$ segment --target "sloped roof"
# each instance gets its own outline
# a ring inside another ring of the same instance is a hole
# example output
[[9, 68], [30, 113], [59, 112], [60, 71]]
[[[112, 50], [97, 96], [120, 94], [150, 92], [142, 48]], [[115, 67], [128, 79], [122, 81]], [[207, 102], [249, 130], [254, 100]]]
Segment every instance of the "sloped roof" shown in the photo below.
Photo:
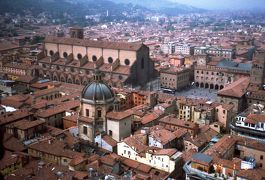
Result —
[[216, 66], [217, 67], [229, 69], [241, 70], [250, 71], [252, 67], [252, 64], [246, 63], [238, 63], [231, 60], [226, 59], [222, 59], [224, 60], [219, 61]]
[[227, 86], [223, 89], [219, 91], [218, 90], [218, 95], [225, 96], [240, 98], [245, 94], [250, 81], [248, 77], [243, 77], [238, 80]]
[[111, 49], [115, 49], [132, 51], [136, 51], [140, 49], [143, 45], [144, 44], [135, 43], [117, 42], [99, 41], [94, 41], [85, 39], [67, 38], [63, 37], [47, 36], [45, 39], [45, 43], [54, 43], [70, 45], [83, 46], [99, 48]]

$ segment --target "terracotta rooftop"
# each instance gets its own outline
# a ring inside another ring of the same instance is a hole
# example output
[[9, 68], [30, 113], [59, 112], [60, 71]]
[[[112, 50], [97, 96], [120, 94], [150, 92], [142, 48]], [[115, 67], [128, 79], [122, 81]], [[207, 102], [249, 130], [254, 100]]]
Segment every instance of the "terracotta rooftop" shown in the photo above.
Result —
[[191, 160], [193, 155], [198, 152], [194, 149], [190, 149], [187, 151], [183, 152], [182, 157], [184, 161], [190, 161]]
[[131, 136], [133, 137], [128, 137], [123, 140], [123, 142], [127, 144], [131, 147], [134, 147], [136, 152], [140, 153], [138, 154], [142, 153], [146, 153], [145, 152], [149, 147], [145, 145], [139, 140], [136, 138], [134, 137], [136, 136]]
[[196, 129], [197, 125], [194, 123], [187, 121], [180, 120], [176, 118], [168, 116], [165, 117], [159, 120], [160, 123], [170, 124], [173, 125], [187, 129]]
[[32, 113], [27, 110], [20, 110], [10, 113], [5, 113], [5, 114], [0, 116], [0, 124], [1, 126], [4, 125], [20, 120], [24, 119], [28, 119], [27, 118], [32, 116], [34, 114]]
[[219, 91], [218, 90], [218, 95], [221, 96], [227, 96], [231, 97], [240, 98], [245, 94], [249, 84], [249, 79], [248, 77], [245, 77], [241, 78], [231, 84], [227, 86], [223, 89]]
[[70, 166], [75, 166], [80, 164], [84, 162], [85, 161], [87, 161], [87, 157], [86, 159], [83, 155], [78, 155], [74, 157], [69, 163]]
[[235, 137], [233, 136], [226, 135], [223, 137], [215, 144], [210, 148], [205, 151], [205, 154], [212, 156], [219, 157], [219, 158], [223, 158], [223, 157], [229, 149], [233, 148], [235, 146], [236, 142], [237, 142]]
[[117, 141], [114, 140], [114, 139], [107, 135], [105, 135], [101, 138], [111, 146], [113, 147], [117, 146]]
[[73, 177], [78, 180], [81, 180], [89, 178], [88, 177], [88, 172], [84, 171], [74, 171], [74, 176]]
[[38, 97], [51, 94], [51, 93], [60, 92], [61, 90], [61, 88], [48, 88], [50, 89], [39, 90], [34, 92], [34, 94], [33, 94], [35, 98]]
[[178, 152], [176, 149], [157, 149], [152, 152], [151, 153], [155, 155], [166, 155], [170, 157], [174, 155], [174, 154]]
[[123, 120], [128, 117], [132, 115], [132, 111], [131, 110], [128, 110], [124, 111], [112, 111], [107, 113], [106, 117], [109, 119], [114, 120], [119, 120], [117, 121], [122, 120]]
[[9, 152], [11, 151], [5, 151], [4, 157], [0, 160], [0, 169], [2, 170], [9, 166], [11, 166], [17, 164], [22, 163], [21, 155], [14, 153]]
[[188, 131], [185, 129], [179, 129], [173, 132], [177, 138], [180, 138], [187, 134]]
[[6, 150], [12, 151], [15, 152], [21, 152], [27, 149], [22, 143], [21, 141], [20, 141], [12, 135], [7, 133], [4, 134], [3, 144]]
[[223, 104], [221, 105], [223, 109], [228, 110], [228, 111], [234, 108], [234, 105], [232, 104]]
[[78, 118], [78, 116], [76, 113], [75, 115], [67, 116], [63, 117], [64, 120], [67, 120], [73, 122], [77, 122]]
[[19, 48], [19, 45], [16, 43], [9, 41], [1, 41], [0, 44], [0, 51], [5, 51]]
[[42, 173], [40, 176], [39, 169], [39, 160], [31, 159], [30, 158], [29, 163], [23, 165], [23, 167], [14, 172], [5, 179], [10, 180], [16, 180], [25, 179], [29, 178], [37, 180], [38, 179], [49, 179], [51, 180], [58, 179], [58, 175], [55, 173], [60, 172], [62, 172], [63, 176], [63, 179], [70, 179], [73, 177], [74, 173], [74, 172], [68, 170], [70, 169], [66, 166], [61, 166], [56, 164], [50, 163], [44, 163], [44, 165], [42, 167]]
[[265, 124], [265, 114], [249, 114], [246, 119], [245, 122], [247, 122], [255, 124], [259, 122], [264, 122]]
[[88, 117], [80, 116], [79, 116], [78, 120], [81, 121], [88, 123], [93, 123], [93, 119]]
[[177, 138], [177, 136], [173, 133], [172, 132], [165, 129], [161, 129], [159, 130], [155, 130], [150, 133], [150, 137], [151, 137], [156, 141], [162, 142], [160, 143], [164, 145], [165, 145], [170, 142]]
[[12, 127], [12, 124], [15, 128], [23, 130], [26, 130], [40, 125], [45, 124], [45, 121], [41, 120], [37, 120], [31, 121], [23, 119], [24, 120], [21, 120], [11, 124]]
[[135, 51], [139, 50], [142, 46], [142, 44], [134, 43], [115, 42], [101, 41], [95, 41], [83, 39], [72, 38], [68, 38], [51, 36], [47, 36], [45, 39], [45, 43], [53, 43], [60, 44], [73, 45], [82, 46], [99, 48], [112, 49], [117, 49], [124, 50]]
[[74, 108], [78, 108], [80, 106], [80, 102], [79, 100], [76, 100], [72, 101], [68, 101], [61, 103], [61, 104], [54, 107], [43, 110], [43, 109], [40, 110], [35, 114], [39, 117], [46, 118], [57, 114], [62, 113], [68, 110], [70, 110]]
[[29, 85], [32, 87], [38, 89], [46, 88], [51, 85], [52, 85], [53, 82], [48, 81], [50, 82], [38, 83], [39, 82]]
[[264, 169], [260, 168], [258, 169], [253, 169], [245, 170], [241, 170], [237, 171], [237, 176], [241, 178], [247, 179], [264, 180], [265, 178], [265, 173]]
[[243, 146], [253, 149], [261, 151], [265, 153], [265, 144], [262, 143], [257, 140], [247, 138], [239, 136], [237, 136], [233, 137], [237, 140], [237, 144]]
[[147, 114], [142, 117], [142, 121], [141, 121], [143, 125], [145, 125], [153, 121], [157, 120], [160, 116], [157, 114], [153, 112], [154, 113], [151, 113]]
[[64, 149], [65, 145], [64, 141], [62, 141], [55, 139], [51, 139], [47, 140], [43, 140], [39, 142], [32, 144], [28, 147], [31, 149], [33, 149], [37, 151], [54, 155], [60, 157], [66, 157], [72, 159], [73, 159], [77, 156], [84, 156], [84, 154], [82, 153], [77, 152], [66, 149]]
[[122, 163], [123, 164], [131, 168], [136, 169], [137, 169], [146, 173], [149, 173], [152, 168], [152, 167], [149, 166], [138, 162], [130, 159], [124, 158], [123, 157], [121, 161]]
[[184, 140], [189, 142], [190, 143], [191, 143], [197, 147], [198, 147], [198, 149], [202, 148], [203, 147], [207, 144], [208, 140], [207, 139], [203, 133], [199, 134], [200, 135], [193, 137], [195, 136], [188, 135], [184, 137]]

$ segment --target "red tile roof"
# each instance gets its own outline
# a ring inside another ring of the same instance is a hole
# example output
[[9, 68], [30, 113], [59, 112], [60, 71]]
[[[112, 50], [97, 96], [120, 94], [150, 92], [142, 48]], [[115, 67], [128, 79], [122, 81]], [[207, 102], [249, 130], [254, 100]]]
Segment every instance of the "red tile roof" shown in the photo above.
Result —
[[166, 155], [171, 157], [172, 156], [176, 153], [177, 153], [177, 150], [175, 149], [157, 149], [152, 152], [150, 153], [157, 155]]
[[32, 116], [34, 114], [32, 113], [27, 110], [23, 109], [24, 110], [20, 110], [10, 113], [5, 113], [5, 114], [0, 116], [0, 124], [1, 126], [4, 125], [20, 120], [24, 119], [28, 119], [27, 118]]
[[37, 120], [31, 121], [27, 120], [23, 119], [25, 120], [21, 120], [11, 124], [13, 125], [13, 126], [18, 129], [25, 130], [41, 125], [45, 124], [45, 121], [41, 120]]
[[149, 123], [158, 119], [159, 117], [159, 115], [153, 112], [154, 113], [147, 114], [142, 117], [142, 119], [141, 123], [144, 125], [148, 124]]
[[106, 117], [109, 119], [114, 120], [119, 120], [117, 121], [122, 120], [123, 120], [128, 117], [132, 115], [133, 114], [131, 110], [127, 110], [125, 111], [119, 111], [121, 112], [117, 111], [112, 111], [107, 113]]
[[4, 136], [3, 144], [5, 148], [5, 149], [16, 152], [21, 152], [27, 149], [19, 140], [12, 135], [7, 133], [5, 133]]
[[83, 46], [100, 48], [111, 49], [118, 49], [123, 50], [136, 51], [140, 49], [143, 45], [142, 44], [134, 43], [117, 42], [99, 41], [95, 41], [84, 39], [68, 38], [51, 36], [47, 36], [45, 39], [45, 43], [50, 43], [63, 44], [72, 45]]
[[159, 130], [155, 130], [151, 132], [149, 136], [152, 137], [153, 137], [153, 139], [160, 142], [164, 145], [165, 145], [170, 142], [177, 138], [177, 136], [173, 133], [172, 132], [165, 129], [161, 129]]
[[263, 114], [249, 114], [246, 119], [245, 122], [247, 122], [255, 124], [259, 122], [265, 122], [265, 115]]
[[227, 86], [223, 89], [219, 91], [218, 90], [218, 95], [221, 96], [227, 96], [231, 97], [240, 98], [245, 94], [247, 89], [249, 85], [249, 78], [247, 77], [243, 77], [238, 80]]
[[57, 106], [43, 110], [43, 109], [40, 110], [35, 114], [39, 117], [45, 118], [56, 115], [57, 114], [62, 113], [66, 111], [74, 108], [78, 108], [80, 106], [80, 102], [79, 100], [75, 100], [73, 101], [68, 101], [64, 102]]
[[103, 140], [111, 146], [113, 147], [117, 146], [117, 141], [114, 140], [114, 139], [107, 135], [104, 135], [102, 138]]

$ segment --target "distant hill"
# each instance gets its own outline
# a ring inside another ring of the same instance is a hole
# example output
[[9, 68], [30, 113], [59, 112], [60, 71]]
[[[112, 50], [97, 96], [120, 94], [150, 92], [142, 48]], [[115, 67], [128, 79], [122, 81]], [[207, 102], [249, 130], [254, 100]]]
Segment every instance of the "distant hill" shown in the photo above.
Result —
[[117, 3], [130, 3], [136, 5], [142, 6], [153, 10], [157, 10], [159, 12], [164, 13], [168, 15], [175, 15], [185, 13], [198, 13], [206, 11], [206, 10], [198, 8], [191, 6], [178, 3], [167, 0], [125, 0], [110, 0]]
[[[129, 17], [124, 15], [124, 10], [129, 14], [135, 14], [135, 12], [152, 12], [154, 11], [167, 14], [168, 15], [174, 15], [182, 13], [199, 12], [203, 11], [203, 10], [189, 6], [171, 2], [167, 0], [101, 0], [0, 0], [0, 14], [7, 13], [7, 12], [21, 15], [30, 13], [36, 17], [41, 13], [45, 13], [51, 19], [55, 19], [57, 23], [64, 24], [79, 24], [88, 25], [87, 21], [85, 20], [85, 16], [90, 15], [101, 14], [101, 22], [108, 21], [131, 20], [135, 20], [139, 21], [143, 16], [139, 15], [136, 17]], [[105, 16], [107, 9], [109, 13], [109, 17], [103, 17]]]
[[[115, 2], [107, 0], [0, 0], [0, 14], [11, 13], [23, 15], [29, 12], [36, 18], [40, 13], [44, 13], [48, 15], [51, 19], [55, 19], [58, 24], [75, 24], [84, 26], [89, 25], [88, 20], [85, 19], [85, 16], [90, 15], [100, 15], [100, 21], [103, 22], [124, 20], [128, 21], [130, 20], [140, 20], [142, 16], [136, 17], [133, 19], [133, 17], [127, 17], [122, 13], [125, 11], [131, 14], [137, 10], [135, 9], [139, 9], [143, 12], [150, 11], [146, 8], [136, 6], [132, 6], [128, 4], [116, 4]], [[107, 18], [106, 15], [107, 9], [110, 14]]]

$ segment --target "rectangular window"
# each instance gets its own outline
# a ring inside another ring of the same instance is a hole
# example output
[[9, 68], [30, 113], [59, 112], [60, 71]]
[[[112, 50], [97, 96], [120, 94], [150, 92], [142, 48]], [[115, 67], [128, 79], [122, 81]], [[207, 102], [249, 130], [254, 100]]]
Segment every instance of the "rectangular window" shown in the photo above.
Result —
[[112, 136], [112, 130], [109, 130], [109, 135]]
[[83, 134], [87, 134], [87, 127], [85, 126], [83, 126]]
[[89, 117], [89, 109], [86, 109], [86, 116]]
[[260, 158], [260, 160], [263, 160], [263, 155], [261, 155]]
[[101, 110], [97, 110], [98, 117], [101, 118], [102, 114], [101, 115]]

